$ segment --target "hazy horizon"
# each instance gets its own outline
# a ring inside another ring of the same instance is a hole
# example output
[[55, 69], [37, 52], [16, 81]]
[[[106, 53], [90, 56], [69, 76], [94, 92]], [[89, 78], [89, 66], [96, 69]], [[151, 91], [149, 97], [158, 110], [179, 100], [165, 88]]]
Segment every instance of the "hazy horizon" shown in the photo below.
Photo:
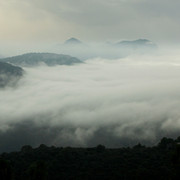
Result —
[[22, 54], [23, 53], [34, 51], [52, 51], [52, 47], [72, 37], [79, 39], [83, 42], [94, 43], [117, 42], [123, 40], [148, 39], [156, 43], [160, 46], [167, 45], [175, 45], [179, 47], [180, 41], [179, 35], [180, 23], [180, 16], [179, 7], [180, 3], [178, 0], [174, 0], [170, 2], [166, 0], [154, 0], [150, 1], [144, 0], [100, 0], [96, 1], [92, 0], [79, 0], [75, 1], [71, 0], [33, 0], [29, 1], [25, 0], [0, 0], [0, 25], [1, 29], [0, 38], [0, 54], [5, 56]]

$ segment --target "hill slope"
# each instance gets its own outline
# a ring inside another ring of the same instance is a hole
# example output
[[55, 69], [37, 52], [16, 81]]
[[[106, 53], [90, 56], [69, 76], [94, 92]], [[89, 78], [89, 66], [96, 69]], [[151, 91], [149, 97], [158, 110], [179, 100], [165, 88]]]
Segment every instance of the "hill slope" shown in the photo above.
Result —
[[17, 56], [6, 58], [0, 59], [1, 62], [9, 62], [16, 65], [25, 66], [36, 66], [42, 63], [44, 63], [49, 66], [60, 65], [72, 65], [78, 63], [83, 63], [80, 60], [74, 57], [67, 55], [58, 54], [50, 53], [27, 53], [29, 54], [25, 54]]
[[20, 78], [23, 74], [23, 69], [19, 67], [11, 65], [12, 64], [4, 63], [5, 62], [0, 62], [0, 87], [3, 87], [7, 85], [14, 85]]

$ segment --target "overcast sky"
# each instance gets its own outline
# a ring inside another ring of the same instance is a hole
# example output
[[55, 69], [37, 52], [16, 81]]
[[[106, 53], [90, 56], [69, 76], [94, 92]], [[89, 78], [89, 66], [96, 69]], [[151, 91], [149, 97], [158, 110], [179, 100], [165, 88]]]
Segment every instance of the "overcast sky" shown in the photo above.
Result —
[[0, 0], [0, 25], [1, 29], [0, 34], [0, 42], [20, 42], [33, 43], [42, 42], [40, 43], [49, 42], [61, 42], [71, 37], [76, 37], [85, 41], [114, 41], [124, 39], [131, 39], [146, 38], [159, 43], [178, 43], [180, 40], [179, 34], [180, 28], [180, 13], [179, 9], [180, 5], [180, 0], [110, 0]]

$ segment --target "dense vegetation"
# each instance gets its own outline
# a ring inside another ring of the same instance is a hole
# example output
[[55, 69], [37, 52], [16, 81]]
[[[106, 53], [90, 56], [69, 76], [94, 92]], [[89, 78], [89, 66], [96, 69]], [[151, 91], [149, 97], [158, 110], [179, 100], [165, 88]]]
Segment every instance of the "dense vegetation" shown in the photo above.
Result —
[[164, 180], [173, 179], [180, 179], [180, 145], [179, 147], [180, 137], [175, 140], [168, 138], [163, 138], [157, 146], [151, 147], [146, 147], [139, 144], [133, 147], [129, 147], [116, 149], [107, 149], [102, 144], [94, 148], [74, 148], [68, 147], [64, 148], [54, 147], [48, 147], [44, 145], [40, 145], [37, 149], [27, 145], [22, 147], [21, 151], [1, 154], [0, 159], [0, 179], [3, 180], [52, 180], [75, 179], [110, 179], [120, 179], [125, 180], [130, 179], [144, 179], [148, 180], [153, 179], [160, 179]]

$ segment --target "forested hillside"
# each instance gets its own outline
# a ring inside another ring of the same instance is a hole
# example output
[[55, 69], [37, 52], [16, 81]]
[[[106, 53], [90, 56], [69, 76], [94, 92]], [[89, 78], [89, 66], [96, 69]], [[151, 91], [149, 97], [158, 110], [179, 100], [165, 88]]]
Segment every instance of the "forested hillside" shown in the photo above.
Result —
[[21, 151], [1, 154], [0, 163], [0, 179], [3, 180], [29, 180], [54, 180], [77, 179], [83, 179], [81, 180], [90, 179], [92, 180], [97, 179], [105, 179], [109, 180], [116, 179], [129, 180], [140, 179], [144, 180], [157, 179], [165, 180], [172, 179], [179, 179], [180, 175], [180, 137], [175, 140], [168, 138], [163, 138], [157, 146], [151, 147], [146, 147], [140, 144], [133, 147], [127, 147], [116, 149], [108, 149], [102, 145], [92, 148], [77, 148], [67, 147], [63, 148], [57, 147], [48, 147], [42, 144], [37, 149], [27, 145], [22, 147]]

